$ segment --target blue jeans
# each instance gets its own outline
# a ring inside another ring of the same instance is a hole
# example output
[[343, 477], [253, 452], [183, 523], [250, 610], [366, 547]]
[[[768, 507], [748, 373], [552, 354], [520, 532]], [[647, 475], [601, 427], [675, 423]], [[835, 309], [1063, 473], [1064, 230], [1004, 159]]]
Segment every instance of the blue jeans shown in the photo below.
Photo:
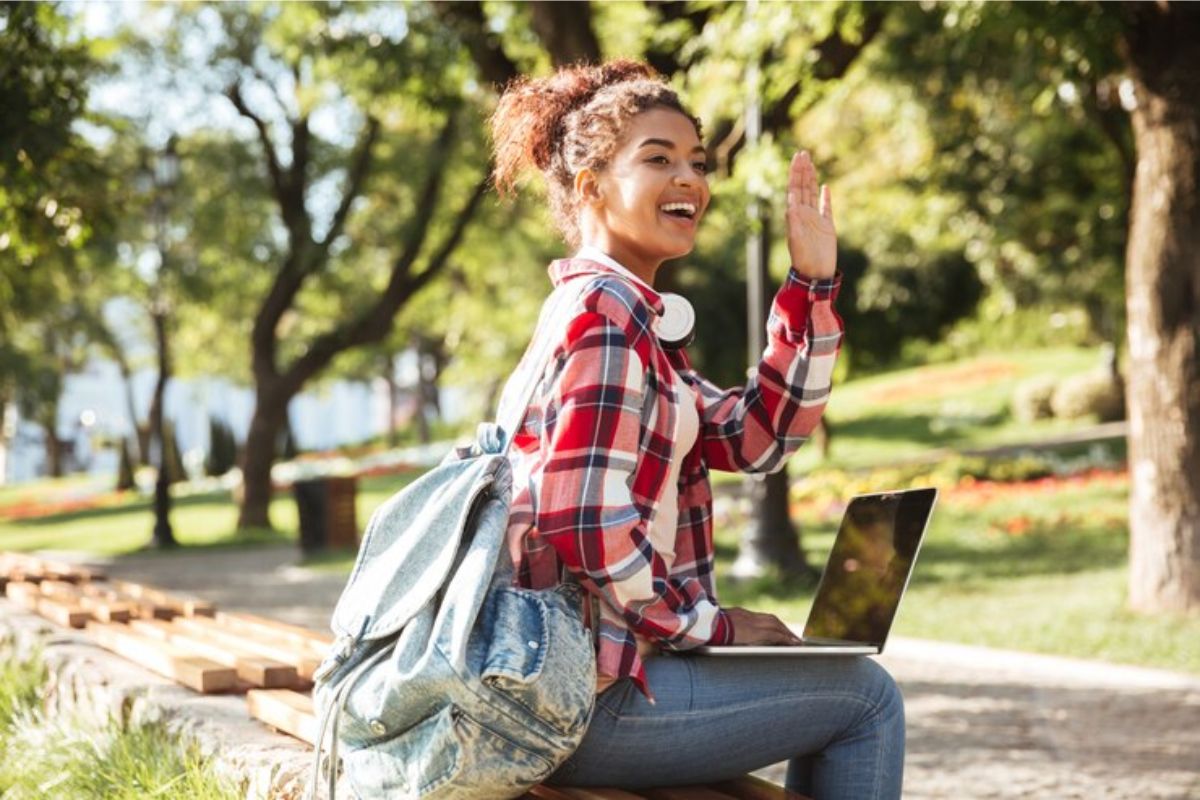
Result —
[[615, 786], [632, 789], [727, 780], [787, 759], [787, 788], [820, 800], [900, 798], [903, 767], [905, 727], [902, 697], [888, 672], [866, 657], [718, 657], [666, 655], [647, 659], [648, 681], [657, 703], [651, 705], [629, 679], [619, 681], [599, 695], [591, 723], [580, 747], [546, 783], [573, 786]]

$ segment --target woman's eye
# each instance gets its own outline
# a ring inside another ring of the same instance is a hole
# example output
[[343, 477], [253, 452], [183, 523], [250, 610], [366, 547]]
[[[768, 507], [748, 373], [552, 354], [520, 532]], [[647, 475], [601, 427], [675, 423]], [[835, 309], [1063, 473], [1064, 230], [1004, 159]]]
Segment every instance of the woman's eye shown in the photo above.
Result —
[[693, 167], [698, 171], [702, 173], [707, 173], [707, 162], [694, 162]]
[[653, 156], [647, 161], [650, 163], [664, 164], [670, 162], [666, 156], [659, 155], [657, 156]]

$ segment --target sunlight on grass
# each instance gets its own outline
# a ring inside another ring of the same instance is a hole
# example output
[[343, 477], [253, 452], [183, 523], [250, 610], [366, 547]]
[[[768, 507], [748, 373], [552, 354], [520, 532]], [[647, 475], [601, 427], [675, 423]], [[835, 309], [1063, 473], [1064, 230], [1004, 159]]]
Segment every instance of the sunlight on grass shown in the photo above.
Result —
[[40, 658], [27, 661], [17, 658], [10, 645], [0, 645], [0, 795], [7, 800], [41, 800], [45, 798], [125, 800], [152, 797], [187, 798], [191, 800], [233, 800], [242, 794], [215, 775], [196, 749], [184, 744], [160, 723], [123, 728], [112, 721], [101, 723], [70, 713], [46, 714], [41, 708], [40, 690], [47, 678]]
[[963, 361], [887, 372], [835, 386], [826, 415], [833, 434], [829, 461], [823, 461], [817, 447], [805, 447], [792, 459], [793, 474], [824, 468], [855, 468], [911, 459], [939, 447], [976, 448], [1031, 441], [1078, 429], [1089, 421], [1048, 419], [1026, 424], [1012, 418], [1008, 408], [1016, 385], [1032, 377], [1049, 375], [1063, 377], [1085, 372], [1101, 362], [1099, 350], [1083, 348], [1057, 348], [986, 355]]
[[[1065, 485], [1052, 492], [1011, 491], [983, 501], [967, 492], [947, 492], [940, 502], [895, 626], [899, 635], [1145, 665], [1200, 673], [1200, 615], [1139, 615], [1126, 610], [1127, 554], [1127, 490], [1086, 484]], [[767, 578], [740, 585], [719, 579], [721, 603], [769, 611], [795, 624], [804, 622], [811, 604], [813, 587], [789, 587]], [[810, 515], [801, 521], [810, 564], [823, 565], [832, 544], [835, 519]], [[736, 524], [718, 531], [719, 575], [724, 575], [736, 549]]]
[[[87, 510], [24, 520], [0, 520], [0, 550], [45, 550], [88, 552], [100, 555], [118, 555], [137, 551], [149, 545], [154, 524], [153, 508], [148, 500], [116, 508]], [[187, 547], [234, 547], [296, 541], [298, 526], [296, 505], [289, 493], [277, 493], [271, 504], [271, 516], [275, 530], [257, 529], [239, 532], [236, 528], [238, 509], [227, 491], [175, 499], [171, 519], [176, 541]], [[363, 527], [373, 510], [399, 488], [411, 481], [416, 475], [410, 473], [401, 475], [377, 476], [360, 480], [356, 503], [359, 529]]]

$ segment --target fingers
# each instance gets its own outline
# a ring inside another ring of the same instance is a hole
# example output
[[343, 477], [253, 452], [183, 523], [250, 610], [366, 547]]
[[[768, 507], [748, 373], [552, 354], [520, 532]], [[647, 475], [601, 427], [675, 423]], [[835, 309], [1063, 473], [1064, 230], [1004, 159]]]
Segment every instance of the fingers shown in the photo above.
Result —
[[746, 645], [792, 645], [801, 644], [800, 640], [787, 626], [782, 620], [772, 614], [756, 612], [738, 608], [728, 609], [734, 621], [735, 644]]
[[832, 205], [828, 186], [819, 184], [815, 167], [807, 150], [802, 150], [793, 155], [789, 168], [788, 201], [791, 206], [803, 205], [818, 210], [823, 218], [832, 219]]

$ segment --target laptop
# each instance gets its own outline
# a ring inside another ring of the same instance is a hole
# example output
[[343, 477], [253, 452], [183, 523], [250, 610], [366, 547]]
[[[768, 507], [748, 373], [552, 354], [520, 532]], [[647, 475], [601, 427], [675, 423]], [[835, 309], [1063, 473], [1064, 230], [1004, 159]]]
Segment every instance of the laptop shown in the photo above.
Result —
[[758, 655], [789, 656], [868, 655], [882, 652], [908, 582], [938, 493], [934, 487], [855, 496], [848, 505], [823, 572], [799, 645], [777, 646], [702, 646], [690, 652], [715, 656], [745, 656]]

